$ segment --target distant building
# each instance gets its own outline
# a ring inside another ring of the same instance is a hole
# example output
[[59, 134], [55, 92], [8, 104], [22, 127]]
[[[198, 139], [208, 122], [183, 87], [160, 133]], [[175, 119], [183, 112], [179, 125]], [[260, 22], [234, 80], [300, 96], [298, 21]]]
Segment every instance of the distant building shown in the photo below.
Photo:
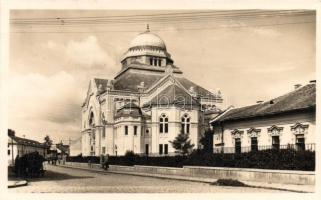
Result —
[[213, 128], [214, 134], [214, 151], [228, 153], [253, 151], [273, 148], [278, 149], [292, 148], [298, 150], [314, 150], [315, 146], [316, 116], [316, 81], [311, 81], [306, 86], [296, 85], [294, 90], [282, 96], [264, 102], [260, 101], [254, 105], [238, 108], [229, 109], [217, 116], [210, 122]]
[[207, 112], [211, 115], [216, 114], [221, 110], [223, 100], [219, 91], [213, 93], [194, 83], [183, 76], [183, 72], [173, 64], [174, 62], [167, 50], [164, 42], [158, 35], [151, 33], [148, 29], [132, 40], [128, 50], [121, 59], [122, 68], [113, 80], [95, 78], [90, 81], [85, 101], [82, 106], [82, 155], [87, 156], [92, 155], [99, 156], [103, 154], [116, 155], [123, 155], [128, 151], [132, 151], [139, 154], [148, 154], [167, 155], [175, 151], [169, 142], [173, 140], [181, 132], [188, 133], [195, 148], [200, 148], [199, 141], [205, 129], [210, 127], [206, 116]]
[[56, 144], [56, 147], [58, 155], [65, 155], [69, 156], [70, 154], [70, 149], [69, 145], [64, 145], [66, 144], [58, 143], [60, 144]]
[[41, 155], [45, 157], [46, 157], [48, 146], [43, 143], [41, 143], [37, 141], [24, 138], [18, 137], [13, 134], [9, 134], [8, 137], [8, 164], [13, 166], [15, 158], [16, 158], [18, 154], [20, 157], [26, 154], [34, 152], [38, 152]]

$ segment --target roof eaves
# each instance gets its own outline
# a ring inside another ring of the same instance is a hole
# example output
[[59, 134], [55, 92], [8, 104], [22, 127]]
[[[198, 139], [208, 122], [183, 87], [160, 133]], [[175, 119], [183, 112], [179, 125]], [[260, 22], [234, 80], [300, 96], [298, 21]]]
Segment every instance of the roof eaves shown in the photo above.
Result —
[[257, 117], [273, 116], [274, 115], [285, 114], [293, 112], [308, 110], [313, 110], [317, 106], [313, 105], [312, 106], [304, 107], [296, 109], [281, 111], [267, 113], [259, 114], [250, 115], [232, 118], [228, 118], [220, 120], [219, 120], [220, 122], [233, 121], [243, 120], [247, 119], [251, 119]]
[[211, 124], [217, 121], [218, 120], [230, 111], [236, 108], [233, 107], [235, 106], [229, 106], [224, 112], [218, 115], [211, 120], [210, 121], [209, 123]]

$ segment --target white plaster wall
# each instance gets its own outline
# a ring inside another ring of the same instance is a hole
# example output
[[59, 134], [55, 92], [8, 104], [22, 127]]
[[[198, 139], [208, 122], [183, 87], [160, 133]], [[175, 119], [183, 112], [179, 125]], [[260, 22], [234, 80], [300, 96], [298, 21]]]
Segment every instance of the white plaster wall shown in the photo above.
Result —
[[[115, 145], [117, 145], [117, 155], [125, 155], [126, 151], [132, 151], [135, 153], [142, 153], [141, 150], [141, 144], [142, 146], [141, 139], [142, 135], [141, 133], [142, 129], [141, 128], [142, 124], [141, 122], [141, 118], [123, 117], [121, 117], [115, 121]], [[128, 126], [128, 135], [125, 135], [125, 126]], [[134, 135], [134, 126], [137, 126], [137, 135]]]
[[[169, 142], [174, 140], [177, 135], [181, 132], [181, 118], [184, 114], [188, 114], [190, 118], [190, 135], [191, 143], [195, 144], [194, 148], [197, 148], [198, 142], [199, 129], [198, 124], [198, 120], [199, 114], [197, 110], [182, 110], [178, 108], [174, 107], [163, 108], [159, 107], [160, 108], [152, 108], [152, 121], [154, 122], [152, 125], [152, 153], [159, 153], [159, 144], [168, 144], [168, 153], [175, 152], [175, 150]], [[169, 126], [168, 124], [168, 133], [159, 133], [159, 119], [162, 114], [168, 115]]]
[[[234, 141], [231, 132], [236, 129], [241, 131], [245, 131], [241, 139], [242, 147], [247, 147], [251, 146], [250, 139], [247, 132], [251, 127], [262, 130], [258, 138], [258, 146], [268, 146], [272, 145], [272, 141], [271, 137], [268, 133], [268, 128], [274, 125], [279, 127], [283, 127], [283, 131], [281, 132], [280, 139], [280, 145], [295, 144], [295, 136], [291, 130], [291, 126], [295, 125], [296, 123], [307, 124], [309, 125], [308, 132], [305, 136], [305, 144], [311, 143], [315, 143], [315, 115], [312, 113], [303, 113], [299, 114], [287, 115], [269, 118], [248, 120], [243, 122], [228, 123], [224, 124], [224, 139], [225, 147], [234, 147]], [[217, 143], [216, 137], [220, 136], [215, 136], [214, 142]]]
[[[10, 150], [10, 154], [7, 153], [8, 163], [10, 165], [12, 165], [12, 156], [14, 160], [15, 159], [17, 155], [22, 156], [29, 153], [36, 152], [36, 151], [41, 155], [45, 157], [46, 157], [46, 150], [42, 148], [30, 146], [22, 145], [16, 145], [18, 144], [14, 142], [12, 146], [11, 140], [10, 138], [10, 143], [8, 143], [7, 149]], [[13, 153], [13, 157], [12, 155]]]

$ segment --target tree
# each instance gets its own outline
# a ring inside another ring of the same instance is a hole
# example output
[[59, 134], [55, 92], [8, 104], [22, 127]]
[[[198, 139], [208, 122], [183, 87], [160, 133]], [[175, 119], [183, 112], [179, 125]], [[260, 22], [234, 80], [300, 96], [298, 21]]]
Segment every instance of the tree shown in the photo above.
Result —
[[51, 146], [53, 142], [49, 136], [50, 135], [46, 135], [44, 139], [45, 142], [43, 143], [49, 147], [51, 147]]
[[213, 134], [211, 130], [209, 129], [207, 129], [204, 134], [202, 138], [200, 140], [200, 144], [203, 146], [202, 151], [208, 153], [213, 153]]
[[176, 151], [174, 152], [181, 154], [181, 155], [185, 155], [189, 153], [192, 149], [194, 146], [194, 144], [191, 144], [191, 142], [189, 138], [189, 134], [188, 133], [184, 133], [183, 130], [182, 130], [180, 134], [172, 141], [170, 141], [170, 142], [175, 150], [176, 148]]
[[15, 136], [15, 131], [11, 129], [8, 129], [8, 135], [12, 137]]

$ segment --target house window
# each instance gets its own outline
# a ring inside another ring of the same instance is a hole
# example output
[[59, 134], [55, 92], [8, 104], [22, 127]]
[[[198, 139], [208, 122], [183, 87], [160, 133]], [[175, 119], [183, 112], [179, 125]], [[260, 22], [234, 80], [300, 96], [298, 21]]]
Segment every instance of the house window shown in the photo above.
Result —
[[8, 155], [10, 155], [10, 150], [8, 150]]
[[106, 152], [106, 147], [102, 147], [102, 154], [105, 154]]
[[137, 135], [137, 126], [134, 126], [134, 135]]
[[128, 135], [128, 126], [125, 126], [125, 135]]
[[272, 136], [272, 149], [280, 149], [280, 141], [279, 136]]
[[158, 66], [161, 66], [161, 61], [162, 60], [158, 59]]
[[150, 58], [150, 65], [153, 65], [153, 58]]
[[145, 154], [148, 155], [149, 153], [149, 144], [145, 144]]
[[298, 134], [300, 135], [296, 135], [296, 146], [297, 150], [305, 150], [305, 139], [303, 134]]
[[181, 119], [181, 124], [182, 132], [186, 134], [189, 134], [190, 130], [190, 118], [186, 113]]
[[160, 122], [159, 131], [161, 133], [168, 133], [168, 117], [164, 114], [162, 114], [160, 118]]
[[159, 154], [162, 155], [163, 153], [163, 144], [159, 144]]
[[105, 138], [105, 128], [103, 126], [102, 137]]
[[257, 137], [251, 137], [251, 151], [257, 151], [258, 149], [258, 142]]
[[241, 153], [241, 138], [235, 138], [235, 153]]
[[168, 144], [164, 144], [164, 154], [168, 154]]

